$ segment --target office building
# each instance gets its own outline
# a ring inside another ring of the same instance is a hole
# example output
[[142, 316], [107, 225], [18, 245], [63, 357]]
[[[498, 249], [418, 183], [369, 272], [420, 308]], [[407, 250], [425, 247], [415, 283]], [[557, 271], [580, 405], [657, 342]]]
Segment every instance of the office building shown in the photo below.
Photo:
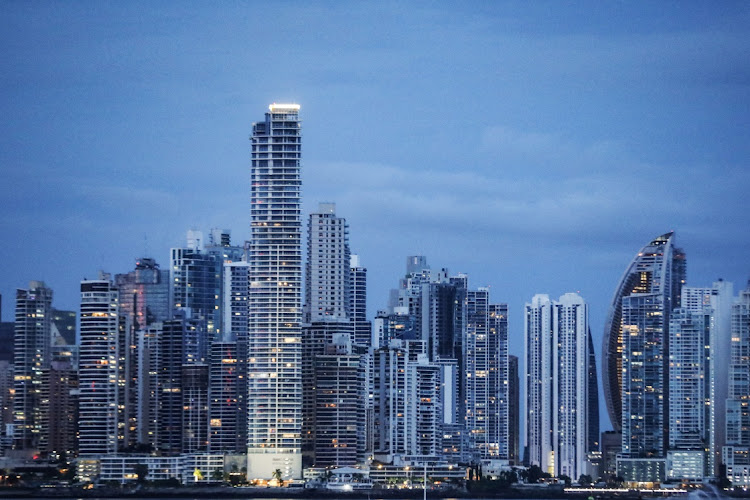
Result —
[[301, 292], [302, 272], [300, 198], [300, 171], [301, 145], [299, 105], [271, 104], [264, 120], [254, 124], [252, 136], [251, 207], [251, 239], [249, 245], [249, 283], [248, 308], [256, 313], [249, 316], [248, 335], [248, 461], [247, 478], [271, 478], [276, 469], [281, 470], [284, 478], [298, 478], [302, 476], [301, 461], [302, 391], [301, 368]]

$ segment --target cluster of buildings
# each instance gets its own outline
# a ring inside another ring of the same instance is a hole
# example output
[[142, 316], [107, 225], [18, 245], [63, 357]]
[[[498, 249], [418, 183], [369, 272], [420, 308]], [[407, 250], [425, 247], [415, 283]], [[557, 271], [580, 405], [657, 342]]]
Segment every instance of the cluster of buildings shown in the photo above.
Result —
[[747, 485], [750, 481], [748, 402], [750, 398], [750, 301], [750, 286], [735, 297], [732, 283], [720, 280], [707, 287], [686, 286], [686, 254], [675, 246], [674, 233], [668, 233], [654, 239], [641, 249], [626, 270], [618, 285], [607, 317], [603, 349], [603, 379], [605, 400], [614, 428], [601, 452], [611, 457], [611, 471], [629, 482], [658, 483], [668, 480], [700, 481], [707, 478], [726, 476], [735, 485]]
[[[131, 272], [82, 280], [80, 312], [60, 312], [52, 307], [53, 291], [40, 281], [16, 292], [15, 323], [0, 325], [0, 337], [13, 339], [12, 357], [0, 347], [0, 401], [3, 423], [0, 447], [7, 458], [41, 457], [76, 459], [81, 480], [136, 481], [138, 465], [153, 468], [152, 476], [168, 470], [183, 482], [217, 479], [230, 470], [252, 479], [312, 477], [329, 467], [359, 467], [385, 477], [423, 468], [439, 478], [462, 478], [468, 465], [497, 470], [525, 462], [555, 476], [622, 476], [626, 481], [659, 483], [669, 479], [698, 480], [726, 473], [731, 480], [750, 484], [750, 289], [736, 297], [727, 281], [705, 288], [685, 287], [685, 254], [674, 246], [674, 234], [660, 236], [640, 251], [618, 285], [605, 330], [602, 382], [614, 431], [599, 435], [598, 377], [586, 301], [570, 292], [555, 300], [540, 293], [524, 306], [525, 384], [519, 385], [519, 359], [508, 354], [508, 306], [492, 298], [488, 288], [471, 288], [468, 276], [430, 268], [424, 256], [408, 256], [404, 276], [371, 322], [366, 311], [367, 272], [349, 246], [349, 226], [331, 203], [323, 203], [303, 221], [300, 200], [301, 137], [298, 105], [272, 104], [263, 121], [253, 124], [250, 239], [241, 246], [232, 245], [228, 230], [212, 230], [206, 242], [201, 232], [189, 231], [185, 248], [172, 248], [167, 270], [151, 258], [140, 258]], [[525, 449], [519, 447], [519, 398], [526, 400]]]

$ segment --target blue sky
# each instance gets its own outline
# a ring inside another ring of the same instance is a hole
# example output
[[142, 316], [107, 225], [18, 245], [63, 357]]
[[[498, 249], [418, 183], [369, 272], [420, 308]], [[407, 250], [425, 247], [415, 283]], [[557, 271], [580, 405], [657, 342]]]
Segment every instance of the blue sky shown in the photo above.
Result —
[[589, 302], [596, 347], [600, 349], [604, 317], [618, 279], [636, 252], [653, 237], [673, 229], [688, 258], [688, 284], [704, 286], [721, 276], [743, 289], [750, 274], [750, 211], [747, 203], [750, 186], [750, 5], [746, 2], [488, 2], [379, 2], [7, 2], [0, 3], [0, 217], [3, 319], [11, 319], [14, 290], [40, 278], [55, 289], [57, 308], [78, 309], [78, 282], [102, 269], [113, 273], [129, 271], [135, 259], [148, 253], [166, 268], [169, 248], [183, 245], [186, 229], [231, 228], [235, 242], [249, 237], [249, 134], [271, 102], [299, 102], [303, 121], [303, 201], [306, 214], [321, 201], [333, 201], [350, 225], [351, 245], [369, 271], [369, 315], [386, 304], [388, 291], [403, 273], [406, 255], [425, 254], [432, 266], [468, 273], [472, 287], [491, 285], [493, 300], [510, 304], [511, 353], [523, 355], [522, 307], [535, 293], [579, 292]]

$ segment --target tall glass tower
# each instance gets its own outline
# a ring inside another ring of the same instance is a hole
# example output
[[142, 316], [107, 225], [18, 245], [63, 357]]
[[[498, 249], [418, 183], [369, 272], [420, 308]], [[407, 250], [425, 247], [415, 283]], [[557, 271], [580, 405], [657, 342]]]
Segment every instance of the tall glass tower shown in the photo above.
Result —
[[668, 312], [679, 305], [680, 292], [685, 280], [685, 254], [679, 249], [673, 247], [674, 233], [670, 232], [656, 238], [641, 249], [628, 266], [617, 287], [606, 319], [603, 343], [602, 373], [605, 399], [611, 423], [616, 430], [620, 432], [622, 425], [622, 411], [623, 333], [622, 329], [623, 299], [630, 296], [656, 293], [664, 296], [669, 302], [660, 304], [659, 309]]
[[252, 137], [251, 204], [251, 239], [249, 247], [248, 340], [248, 478], [271, 478], [276, 469], [280, 469], [284, 478], [301, 478], [301, 434], [302, 412], [301, 355], [301, 290], [302, 272], [300, 198], [301, 181], [300, 174], [301, 140], [299, 114], [300, 106], [295, 104], [271, 104], [263, 122], [254, 123]]
[[659, 481], [665, 478], [665, 460], [668, 432], [668, 381], [667, 377], [669, 326], [670, 312], [680, 305], [680, 292], [685, 280], [685, 254], [674, 245], [674, 233], [670, 232], [656, 238], [640, 250], [627, 269], [617, 288], [605, 325], [603, 353], [603, 366], [605, 397], [613, 426], [622, 431], [622, 450], [617, 467], [618, 474], [629, 481]]

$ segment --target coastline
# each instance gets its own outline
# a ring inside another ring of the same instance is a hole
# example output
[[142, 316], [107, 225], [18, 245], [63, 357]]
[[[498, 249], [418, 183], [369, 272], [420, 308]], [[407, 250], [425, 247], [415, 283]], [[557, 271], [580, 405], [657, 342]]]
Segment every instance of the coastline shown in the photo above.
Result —
[[[126, 489], [105, 487], [86, 490], [74, 487], [38, 488], [22, 487], [0, 488], [0, 498], [51, 498], [64, 499], [105, 498], [112, 499], [181, 498], [202, 499], [206, 498], [221, 499], [225, 498], [266, 499], [316, 499], [320, 498], [333, 499], [366, 499], [370, 500], [389, 499], [421, 499], [425, 493], [420, 489], [384, 489], [376, 488], [368, 491], [348, 492], [333, 491], [324, 489], [294, 488], [268, 488], [212, 486], [196, 487], [192, 485], [173, 488], [154, 488]], [[511, 488], [474, 495], [462, 489], [447, 488], [428, 490], [429, 498], [453, 498], [470, 499], [501, 498], [530, 500], [541, 499], [559, 500], [589, 498], [588, 493], [566, 492], [559, 488]], [[648, 497], [657, 498], [637, 491], [632, 491], [625, 493], [615, 493], [604, 495], [595, 495], [596, 499], [613, 498], [632, 500]]]

